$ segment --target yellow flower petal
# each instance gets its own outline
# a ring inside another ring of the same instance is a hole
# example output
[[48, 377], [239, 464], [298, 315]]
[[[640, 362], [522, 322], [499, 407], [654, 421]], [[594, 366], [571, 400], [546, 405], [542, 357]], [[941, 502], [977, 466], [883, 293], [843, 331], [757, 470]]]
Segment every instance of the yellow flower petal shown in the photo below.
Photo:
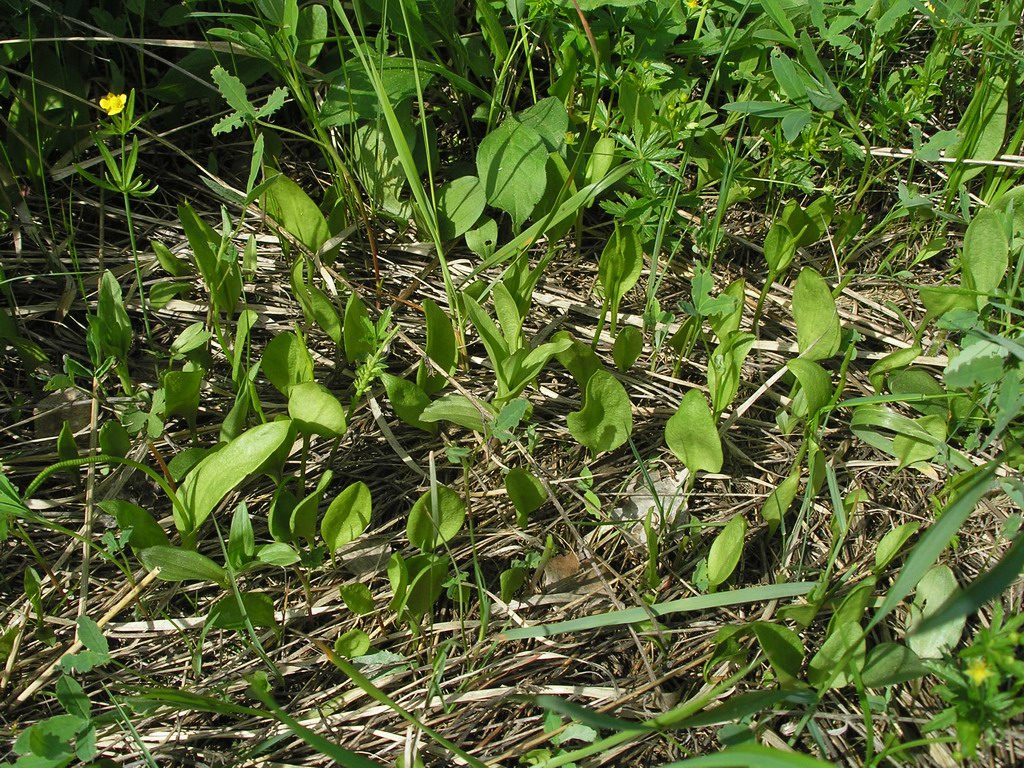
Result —
[[127, 94], [115, 94], [111, 92], [99, 100], [99, 106], [106, 112], [108, 116], [115, 116], [123, 111], [127, 102]]

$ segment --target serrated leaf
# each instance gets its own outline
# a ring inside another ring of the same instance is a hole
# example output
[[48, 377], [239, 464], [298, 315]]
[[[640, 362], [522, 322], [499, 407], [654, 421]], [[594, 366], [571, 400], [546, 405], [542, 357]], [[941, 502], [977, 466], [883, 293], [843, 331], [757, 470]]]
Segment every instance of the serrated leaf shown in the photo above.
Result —
[[247, 96], [245, 86], [240, 79], [225, 70], [222, 66], [218, 65], [211, 70], [211, 75], [221, 94], [230, 107], [244, 118], [248, 120], [255, 120], [257, 114]]

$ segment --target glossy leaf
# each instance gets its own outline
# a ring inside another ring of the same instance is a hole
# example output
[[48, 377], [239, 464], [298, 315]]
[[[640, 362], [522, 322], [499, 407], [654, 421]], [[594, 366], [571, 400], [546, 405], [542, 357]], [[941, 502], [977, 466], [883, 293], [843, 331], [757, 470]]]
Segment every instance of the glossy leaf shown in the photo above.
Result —
[[625, 374], [636, 362], [643, 350], [644, 340], [642, 332], [634, 326], [626, 326], [618, 332], [613, 346], [612, 355], [617, 369]]
[[[426, 324], [426, 351], [429, 358], [444, 371], [450, 374], [454, 372], [457, 361], [457, 344], [452, 322], [447, 313], [435, 302], [430, 298], [423, 300], [423, 306]], [[417, 372], [417, 383], [426, 395], [433, 395], [447, 384], [445, 377], [435, 373], [423, 362]]]
[[382, 373], [380, 377], [390, 402], [396, 414], [402, 422], [432, 434], [437, 434], [437, 423], [423, 421], [421, 417], [424, 411], [431, 403], [429, 396], [415, 383], [388, 373]]
[[605, 295], [608, 308], [612, 317], [611, 323], [614, 330], [622, 297], [637, 284], [643, 265], [643, 251], [639, 236], [633, 227], [617, 223], [600, 256], [598, 270], [598, 277]]
[[507, 474], [504, 482], [506, 490], [517, 512], [517, 520], [520, 527], [525, 528], [528, 522], [528, 516], [547, 501], [548, 495], [542, 483], [531, 473], [527, 470], [522, 468], [513, 468]]
[[792, 505], [798, 491], [800, 476], [799, 471], [794, 471], [789, 474], [770, 494], [762, 507], [761, 513], [762, 517], [768, 525], [769, 532], [774, 533], [779, 527], [786, 513]]

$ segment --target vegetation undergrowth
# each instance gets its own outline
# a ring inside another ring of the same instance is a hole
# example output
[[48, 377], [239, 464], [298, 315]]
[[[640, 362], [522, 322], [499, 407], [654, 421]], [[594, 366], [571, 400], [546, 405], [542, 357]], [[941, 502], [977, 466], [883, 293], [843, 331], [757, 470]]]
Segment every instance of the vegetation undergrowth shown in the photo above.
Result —
[[8, 766], [194, 765], [755, 766], [1017, 764], [1024, 749], [1022, 623], [1024, 468], [1024, 57], [1020, 29], [1024, 2], [881, 0], [439, 0], [259, 0], [50, 4], [12, 0], [0, 50], [4, 114], [0, 189], [3, 442], [0, 448], [0, 727]]

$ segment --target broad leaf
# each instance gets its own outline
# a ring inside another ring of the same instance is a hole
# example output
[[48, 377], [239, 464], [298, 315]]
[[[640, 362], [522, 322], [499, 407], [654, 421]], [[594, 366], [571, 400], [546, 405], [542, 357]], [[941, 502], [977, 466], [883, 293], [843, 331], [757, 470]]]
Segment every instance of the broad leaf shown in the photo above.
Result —
[[429, 552], [446, 543], [459, 533], [463, 525], [465, 517], [465, 509], [461, 496], [446, 486], [438, 485], [436, 489], [436, 499], [432, 490], [428, 490], [414, 504], [409, 514], [407, 525], [407, 535], [410, 543], [424, 552]]
[[229, 492], [255, 471], [282, 446], [289, 436], [290, 423], [287, 419], [257, 426], [244, 433], [221, 449], [205, 457], [189, 474], [178, 489], [178, 496], [184, 511], [174, 508], [175, 523], [179, 531], [185, 535], [192, 534]]
[[272, 385], [287, 398], [293, 386], [313, 381], [313, 364], [312, 357], [306, 347], [304, 341], [293, 332], [283, 332], [274, 337], [265, 348], [260, 368]]
[[172, 582], [196, 580], [201, 581], [212, 581], [227, 587], [228, 579], [226, 571], [209, 558], [195, 551], [173, 546], [158, 545], [146, 548], [138, 554], [144, 566], [151, 571], [158, 567], [160, 568], [159, 579]]
[[679, 408], [666, 424], [665, 435], [666, 443], [675, 456], [694, 474], [699, 471], [704, 471], [716, 473], [720, 471], [724, 460], [720, 438], [715, 421], [704, 396], [699, 390], [691, 389], [683, 397]]
[[542, 198], [546, 180], [545, 169], [547, 161], [548, 151], [541, 136], [534, 128], [520, 123], [513, 118], [508, 118], [500, 126], [485, 137], [479, 145], [476, 158], [478, 174], [483, 184], [487, 200], [490, 204], [511, 214], [516, 228], [520, 228]]
[[841, 338], [841, 327], [837, 308], [828, 286], [823, 279], [813, 268], [805, 267], [801, 272], [794, 287], [792, 300], [794, 317], [797, 328], [797, 341], [802, 357], [811, 361], [829, 358], [838, 351]]
[[614, 450], [624, 444], [631, 434], [633, 425], [631, 404], [625, 387], [610, 373], [601, 369], [592, 375], [586, 386], [582, 410], [567, 415], [567, 425], [572, 436], [595, 456], [601, 453]]
[[307, 382], [293, 386], [289, 392], [288, 412], [302, 434], [315, 434], [325, 437], [339, 437], [346, 432], [346, 412], [344, 407], [334, 395], [319, 383]]
[[361, 535], [368, 525], [372, 514], [372, 500], [370, 490], [365, 483], [359, 481], [346, 487], [332, 502], [325, 513], [321, 525], [321, 535], [330, 552], [335, 552]]
[[724, 526], [716, 537], [709, 550], [708, 559], [707, 575], [709, 587], [714, 588], [725, 582], [733, 572], [738, 564], [743, 551], [744, 543], [747, 527], [746, 521], [742, 514], [737, 514]]

